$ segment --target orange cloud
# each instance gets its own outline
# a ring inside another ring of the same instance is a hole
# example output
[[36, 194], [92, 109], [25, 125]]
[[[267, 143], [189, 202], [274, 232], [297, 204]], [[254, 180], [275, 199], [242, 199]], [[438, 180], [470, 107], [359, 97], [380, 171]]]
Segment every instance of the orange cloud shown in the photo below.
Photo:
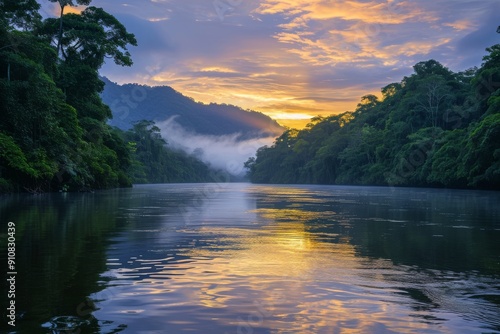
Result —
[[[281, 13], [293, 16], [288, 22], [278, 26], [283, 30], [273, 35], [279, 42], [290, 45], [287, 52], [297, 55], [303, 62], [315, 66], [334, 66], [345, 63], [356, 64], [360, 68], [366, 68], [386, 64], [396, 64], [398, 56], [411, 56], [428, 53], [433, 49], [447, 43], [452, 40], [444, 38], [429, 39], [425, 41], [405, 41], [395, 45], [383, 45], [388, 33], [395, 34], [399, 33], [390, 27], [414, 22], [419, 23], [434, 24], [439, 18], [430, 11], [426, 11], [412, 2], [398, 2], [393, 0], [364, 2], [360, 1], [307, 0], [267, 0], [255, 11], [262, 14], [276, 14]], [[461, 20], [451, 24], [457, 29], [466, 27], [468, 21]], [[331, 28], [324, 32], [324, 26]]]
[[435, 21], [437, 18], [419, 8], [414, 4], [410, 2], [398, 2], [390, 0], [386, 2], [374, 1], [367, 2], [363, 1], [310, 0], [269, 0], [262, 3], [256, 12], [262, 14], [273, 14], [284, 13], [290, 15], [301, 15], [303, 19], [310, 20], [324, 20], [329, 19], [358, 20], [366, 23], [391, 24], [401, 24], [410, 20], [427, 21]]
[[466, 19], [462, 19], [454, 22], [446, 23], [445, 22], [444, 26], [448, 26], [453, 28], [458, 31], [461, 31], [468, 30], [475, 26], [475, 24], [471, 21]]
[[[149, 33], [154, 29], [165, 29], [155, 35], [154, 51], [146, 50], [136, 57], [136, 63], [145, 63], [134, 81], [155, 85], [169, 85], [186, 95], [203, 102], [229, 103], [264, 112], [286, 125], [299, 123], [311, 116], [332, 114], [354, 109], [362, 95], [376, 92], [388, 83], [401, 80], [402, 76], [411, 74], [414, 63], [432, 57], [448, 66], [447, 61], [458, 63], [460, 55], [452, 52], [458, 42], [465, 34], [481, 25], [481, 19], [490, 8], [478, 0], [464, 1], [444, 0], [437, 2], [425, 1], [377, 0], [276, 0], [246, 1], [232, 7], [222, 19], [213, 8], [210, 1], [194, 0], [188, 2], [158, 1], [146, 6], [128, 5], [127, 10], [148, 24], [144, 31], [144, 40], [152, 39]], [[151, 18], [161, 18], [169, 16], [168, 20], [153, 24]]]

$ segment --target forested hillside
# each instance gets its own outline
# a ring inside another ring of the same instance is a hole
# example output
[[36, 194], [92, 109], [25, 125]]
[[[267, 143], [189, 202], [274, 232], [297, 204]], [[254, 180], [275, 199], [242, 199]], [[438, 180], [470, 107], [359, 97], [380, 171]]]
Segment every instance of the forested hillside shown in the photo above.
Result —
[[288, 129], [271, 147], [263, 147], [259, 149], [255, 158], [250, 158], [246, 163], [251, 181], [258, 183], [304, 183], [446, 187], [500, 189], [500, 44], [488, 48], [481, 67], [454, 73], [435, 60], [417, 63], [414, 67], [414, 73], [400, 82], [390, 84], [381, 89], [382, 99], [372, 95], [364, 96], [354, 112], [349, 112], [324, 118], [317, 117], [303, 130]]
[[[137, 43], [135, 37], [115, 18], [100, 8], [89, 6], [80, 14], [63, 14], [66, 6], [89, 5], [90, 0], [62, 1], [49, 0], [61, 4], [61, 17], [42, 20], [39, 14], [40, 5], [34, 0], [1, 0], [0, 5], [0, 192], [15, 191], [41, 192], [46, 191], [84, 191], [122, 186], [130, 186], [132, 181], [191, 181], [191, 175], [196, 181], [209, 179], [208, 167], [194, 159], [172, 151], [157, 143], [165, 144], [151, 123], [138, 124], [133, 130], [125, 133], [106, 124], [111, 115], [111, 110], [101, 99], [100, 94], [105, 86], [97, 74], [105, 60], [114, 62], [120, 66], [131, 66], [133, 62], [126, 48]], [[153, 161], [150, 167], [148, 158]]]
[[162, 137], [159, 128], [155, 126], [154, 122], [144, 120], [134, 123], [133, 128], [124, 133], [124, 139], [129, 144], [129, 149], [132, 153], [132, 160], [128, 171], [133, 183], [162, 183], [185, 182], [211, 182], [220, 181], [219, 171], [213, 170], [203, 162], [195, 157], [188, 155], [182, 151], [174, 150], [169, 148], [166, 141]]
[[205, 135], [225, 135], [237, 133], [241, 134], [241, 138], [249, 138], [261, 136], [276, 136], [281, 134], [285, 129], [269, 117], [261, 113], [243, 109], [230, 105], [223, 105], [214, 103], [208, 104], [199, 103], [167, 86], [152, 87], [144, 85], [133, 84], [119, 85], [103, 78], [105, 85], [102, 95], [103, 101], [110, 106], [114, 117], [109, 121], [110, 125], [126, 130], [131, 128], [133, 123], [144, 119], [156, 121], [164, 121], [175, 116], [175, 121], [187, 131]]

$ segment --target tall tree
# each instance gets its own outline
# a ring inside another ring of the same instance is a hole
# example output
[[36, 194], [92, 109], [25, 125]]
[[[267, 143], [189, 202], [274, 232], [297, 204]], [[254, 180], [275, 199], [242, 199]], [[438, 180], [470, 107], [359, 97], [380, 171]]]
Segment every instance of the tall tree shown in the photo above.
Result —
[[32, 192], [52, 190], [86, 190], [130, 185], [130, 178], [125, 174], [131, 162], [129, 149], [121, 135], [105, 123], [111, 115], [110, 109], [101, 100], [99, 94], [103, 88], [103, 83], [99, 80], [98, 71], [106, 57], [111, 58], [119, 65], [130, 66], [132, 61], [127, 49], [128, 44], [137, 45], [134, 35], [128, 33], [123, 25], [111, 15], [99, 8], [89, 7], [79, 15], [63, 13], [66, 6], [88, 5], [91, 0], [58, 0], [62, 17], [42, 20], [38, 12], [40, 6], [36, 0], [0, 0], [0, 191], [25, 190]]
[[68, 14], [64, 15], [65, 23], [65, 27], [61, 34], [57, 26], [61, 22], [61, 18], [57, 19], [47, 19], [44, 25], [40, 31], [40, 34], [53, 41], [58, 35], [58, 51], [64, 61], [71, 63], [81, 63], [89, 66], [97, 70], [103, 65], [105, 58], [112, 58], [116, 64], [123, 66], [131, 66], [133, 63], [130, 54], [127, 49], [128, 45], [136, 46], [137, 42], [134, 35], [127, 32], [126, 28], [113, 16], [105, 11], [101, 8], [91, 7], [87, 7], [80, 15], [72, 14]]
[[[64, 14], [65, 26], [60, 43], [60, 49], [63, 60], [59, 67], [61, 75], [58, 79], [58, 85], [66, 94], [68, 103], [75, 107], [78, 111], [80, 119], [87, 117], [100, 121], [104, 121], [111, 116], [110, 108], [103, 104], [98, 94], [102, 91], [104, 85], [98, 75], [98, 69], [103, 65], [106, 58], [112, 58], [116, 64], [123, 66], [132, 66], [132, 59], [127, 49], [128, 45], [138, 45], [134, 35], [127, 32], [126, 28], [114, 17], [100, 8], [88, 7], [80, 15], [72, 14]], [[50, 18], [45, 21], [39, 32], [48, 42], [53, 40], [59, 33], [57, 28], [59, 19]]]
[[57, 49], [58, 55], [60, 54], [61, 46], [61, 41], [63, 33], [63, 21], [64, 11], [66, 6], [71, 6], [84, 5], [86, 6], [90, 4], [92, 0], [75, 0], [77, 1], [69, 0], [48, 0], [51, 2], [58, 2], [60, 6], [59, 30], [58, 34], [57, 45]]

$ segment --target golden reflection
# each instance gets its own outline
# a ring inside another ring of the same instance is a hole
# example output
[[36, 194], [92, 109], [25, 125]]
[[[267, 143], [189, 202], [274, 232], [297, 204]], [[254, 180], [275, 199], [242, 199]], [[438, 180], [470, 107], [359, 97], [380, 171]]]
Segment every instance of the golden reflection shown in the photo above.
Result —
[[[364, 333], [392, 331], [403, 333], [428, 329], [431, 325], [411, 318], [402, 303], [402, 298], [395, 294], [379, 293], [386, 289], [393, 289], [383, 275], [373, 276], [367, 275], [365, 260], [357, 256], [348, 236], [340, 237], [333, 233], [309, 232], [307, 223], [312, 219], [324, 217], [325, 213], [289, 208], [284, 209], [262, 208], [254, 211], [261, 226], [256, 227], [212, 226], [200, 226], [195, 230], [200, 239], [195, 242], [194, 247], [185, 248], [178, 259], [168, 257], [155, 264], [159, 270], [148, 278], [134, 283], [134, 290], [123, 297], [149, 295], [153, 301], [170, 310], [179, 307], [199, 307], [215, 315], [210, 319], [224, 326], [234, 326], [244, 333], [253, 328], [269, 328], [274, 333], [298, 333], [305, 334], [328, 333]], [[372, 259], [370, 265], [376, 268], [392, 268], [389, 261]], [[183, 324], [184, 319], [174, 319], [169, 322]], [[301, 196], [301, 189], [294, 189], [294, 196]], [[276, 188], [275, 195], [289, 190]], [[181, 229], [180, 234], [190, 233], [188, 229]]]
[[[176, 277], [173, 284], [179, 288], [187, 284], [198, 287], [190, 290], [189, 294], [185, 296], [190, 302], [203, 307], [229, 309], [237, 313], [245, 314], [244, 318], [220, 320], [235, 326], [252, 328], [256, 326], [276, 329], [276, 333], [316, 333], [341, 329], [343, 333], [364, 333], [380, 330], [387, 314], [396, 314], [401, 311], [395, 307], [390, 309], [392, 304], [378, 300], [376, 296], [370, 298], [370, 290], [359, 287], [363, 285], [362, 279], [356, 273], [361, 264], [355, 253], [353, 246], [346, 242], [337, 244], [323, 242], [307, 231], [304, 223], [294, 220], [299, 214], [305, 219], [312, 217], [314, 213], [291, 210], [263, 210], [259, 212], [269, 218], [280, 218], [291, 215], [295, 216], [287, 223], [272, 223], [260, 230], [229, 228], [204, 227], [199, 233], [212, 236], [219, 235], [221, 241], [235, 243], [234, 247], [224, 250], [208, 247], [195, 248], [187, 252], [190, 257], [211, 260], [199, 261], [186, 270], [185, 275]], [[391, 316], [391, 326], [408, 332], [408, 319], [401, 319], [400, 323]], [[426, 325], [410, 324], [417, 327], [426, 328]], [[381, 277], [380, 285], [384, 284]]]
[[305, 222], [305, 221], [313, 219], [327, 216], [331, 214], [330, 212], [318, 212], [306, 211], [298, 209], [287, 208], [285, 209], [258, 209], [251, 211], [260, 214], [258, 215], [264, 219], [269, 220], [284, 220]]
[[[358, 265], [354, 253], [354, 249], [349, 243], [337, 244], [327, 244], [306, 230], [304, 221], [317, 217], [317, 213], [291, 209], [284, 210], [262, 209], [256, 211], [261, 217], [258, 221], [269, 220], [270, 224], [257, 230], [237, 228], [202, 227], [198, 233], [211, 237], [217, 236], [219, 243], [229, 243], [234, 246], [221, 250], [220, 246], [208, 247], [197, 247], [189, 250], [186, 255], [193, 259], [211, 259], [198, 261], [185, 270], [184, 275], [175, 278], [175, 283], [181, 286], [188, 283], [197, 287], [188, 297], [191, 301], [205, 307], [216, 308], [227, 308], [235, 304], [244, 309], [240, 312], [252, 314], [260, 307], [264, 309], [258, 312], [271, 312], [276, 319], [288, 316], [286, 304], [300, 305], [309, 294], [307, 284], [309, 277], [319, 270], [330, 268], [333, 277], [338, 277], [340, 271], [347, 272]], [[276, 222], [288, 216], [289, 222]], [[254, 305], [252, 301], [259, 301], [260, 305]]]
[[[111, 269], [108, 275], [117, 278], [96, 300], [102, 300], [95, 318], [105, 319], [117, 309], [127, 313], [146, 311], [144, 317], [158, 321], [147, 329], [166, 328], [175, 324], [186, 331], [203, 332], [202, 327], [208, 325], [219, 332], [268, 333], [404, 333], [433, 332], [437, 329], [444, 333], [451, 332], [463, 323], [459, 317], [468, 311], [457, 311], [447, 304], [457, 304], [455, 296], [440, 297], [454, 287], [443, 281], [419, 267], [400, 264], [394, 265], [393, 260], [362, 257], [357, 247], [363, 247], [361, 237], [372, 231], [352, 228], [357, 222], [349, 213], [321, 212], [325, 205], [332, 202], [351, 203], [355, 200], [350, 196], [336, 196], [335, 188], [325, 189], [321, 186], [267, 186], [247, 185], [242, 190], [243, 197], [235, 197], [231, 190], [217, 200], [225, 214], [217, 214], [217, 206], [206, 205], [213, 214], [199, 213], [201, 223], [197, 224], [164, 224], [169, 233], [159, 234], [147, 223], [143, 227], [151, 235], [137, 241], [131, 237], [119, 247], [132, 261], [132, 267], [120, 253], [111, 251], [107, 258], [108, 263], [127, 263], [126, 268]], [[226, 213], [229, 209], [246, 213], [228, 222]], [[463, 308], [473, 304], [461, 299]], [[125, 246], [136, 244], [141, 247], [129, 249]], [[420, 292], [429, 298], [430, 302], [421, 297]], [[463, 288], [463, 281], [456, 282]], [[457, 277], [451, 274], [449, 280]]]
[[[257, 229], [232, 227], [203, 226], [196, 231], [208, 240], [217, 240], [212, 246], [198, 246], [186, 250], [186, 255], [196, 262], [183, 265], [183, 274], [169, 281], [168, 288], [183, 294], [187, 304], [213, 309], [227, 309], [244, 317], [221, 317], [216, 320], [242, 329], [260, 327], [273, 329], [275, 333], [321, 333], [339, 330], [343, 333], [363, 333], [384, 330], [386, 325], [399, 332], [407, 332], [427, 328], [427, 324], [420, 324], [409, 320], [406, 314], [402, 314], [395, 297], [387, 295], [381, 300], [377, 292], [386, 285], [383, 277], [367, 279], [359, 270], [363, 266], [348, 238], [335, 238], [336, 242], [326, 242], [324, 237], [339, 237], [331, 233], [310, 233], [305, 222], [336, 213], [322, 213], [290, 208], [282, 209], [263, 208], [251, 211], [257, 214], [257, 220], [266, 224]], [[391, 267], [385, 260], [372, 260], [380, 267]], [[301, 197], [301, 189], [294, 189], [295, 196]], [[274, 189], [275, 196], [279, 196], [279, 192], [288, 189]], [[171, 272], [171, 266], [166, 266], [164, 274]]]

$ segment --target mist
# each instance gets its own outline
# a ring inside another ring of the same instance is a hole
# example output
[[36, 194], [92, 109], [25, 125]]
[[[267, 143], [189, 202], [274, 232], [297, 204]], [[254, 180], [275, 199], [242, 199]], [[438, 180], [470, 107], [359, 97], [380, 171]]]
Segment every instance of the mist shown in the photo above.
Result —
[[196, 157], [214, 168], [223, 170], [234, 176], [243, 177], [246, 172], [244, 164], [250, 157], [255, 156], [257, 149], [263, 146], [273, 144], [275, 137], [270, 137], [246, 139], [241, 139], [243, 134], [239, 133], [219, 136], [213, 135], [204, 135], [189, 131], [184, 128], [174, 120], [179, 116], [174, 116], [164, 121], [156, 122], [156, 126], [161, 130], [162, 137], [167, 141], [169, 146], [175, 149], [179, 149]]

